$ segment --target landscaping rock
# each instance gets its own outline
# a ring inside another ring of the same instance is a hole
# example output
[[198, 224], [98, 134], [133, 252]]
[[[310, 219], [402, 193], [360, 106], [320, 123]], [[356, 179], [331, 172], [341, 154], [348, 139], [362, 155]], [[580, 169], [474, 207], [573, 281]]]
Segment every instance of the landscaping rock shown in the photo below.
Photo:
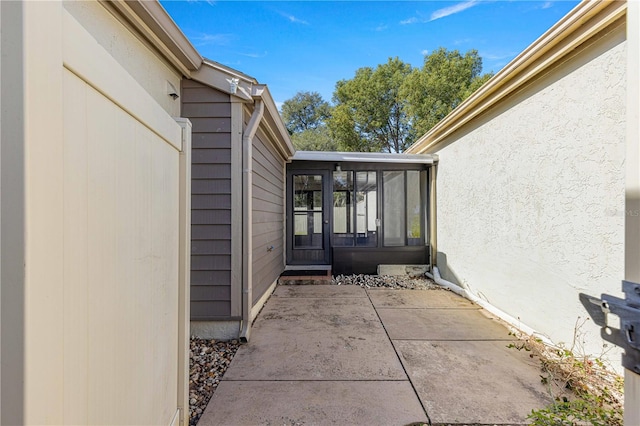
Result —
[[238, 341], [234, 340], [230, 342], [202, 339], [192, 337], [190, 343], [190, 371], [189, 392], [190, 426], [195, 426], [200, 418], [210, 399], [218, 386], [223, 375], [240, 345]]

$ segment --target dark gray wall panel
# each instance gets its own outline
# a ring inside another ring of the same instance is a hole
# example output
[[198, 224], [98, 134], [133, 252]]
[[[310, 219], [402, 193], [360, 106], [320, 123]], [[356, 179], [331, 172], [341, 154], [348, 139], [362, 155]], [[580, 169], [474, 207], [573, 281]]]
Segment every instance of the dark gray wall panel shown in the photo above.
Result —
[[192, 225], [205, 225], [209, 224], [224, 225], [229, 224], [231, 219], [231, 210], [225, 210], [219, 209], [213, 210], [208, 209], [204, 210], [191, 210], [191, 221]]
[[191, 320], [222, 320], [230, 318], [230, 302], [225, 300], [221, 301], [197, 301], [191, 300]]
[[231, 266], [231, 255], [191, 255], [191, 264], [192, 270], [230, 270]]
[[192, 285], [202, 285], [223, 286], [227, 286], [231, 278], [231, 274], [230, 270], [221, 270], [217, 271], [191, 271], [191, 281]]
[[192, 194], [231, 194], [231, 183], [230, 179], [200, 179], [192, 181]]
[[192, 241], [191, 247], [192, 251], [192, 255], [206, 255], [213, 254], [217, 255], [224, 254], [228, 254], [231, 250], [231, 242], [227, 240], [199, 240], [197, 241]]
[[209, 178], [231, 178], [231, 163], [227, 164], [192, 164], [192, 179]]
[[191, 298], [191, 319], [230, 319], [231, 267], [231, 107], [230, 96], [193, 80], [183, 80], [182, 85], [182, 116], [189, 118], [192, 123], [192, 191]]
[[184, 105], [182, 109], [182, 115], [191, 118], [200, 118], [204, 117], [209, 118], [211, 117], [224, 118], [222, 117], [231, 118], [231, 103], [208, 103], [189, 103]]
[[192, 225], [192, 241], [201, 240], [231, 240], [231, 225]]
[[191, 291], [195, 300], [202, 301], [219, 301], [230, 300], [230, 288], [227, 286], [195, 285], [191, 287]]
[[193, 148], [192, 151], [192, 164], [231, 164], [231, 149], [197, 149]]
[[231, 199], [230, 194], [212, 194], [208, 195], [196, 194], [192, 194], [192, 209], [231, 209]]
[[259, 300], [283, 270], [283, 256], [284, 248], [282, 243], [284, 228], [284, 180], [283, 175], [285, 164], [274, 147], [266, 139], [263, 133], [259, 131], [254, 139], [253, 150], [253, 233], [253, 304]]
[[192, 149], [207, 148], [222, 148], [229, 149], [231, 148], [230, 139], [230, 134], [225, 132], [220, 133], [212, 132], [200, 132], [192, 134]]

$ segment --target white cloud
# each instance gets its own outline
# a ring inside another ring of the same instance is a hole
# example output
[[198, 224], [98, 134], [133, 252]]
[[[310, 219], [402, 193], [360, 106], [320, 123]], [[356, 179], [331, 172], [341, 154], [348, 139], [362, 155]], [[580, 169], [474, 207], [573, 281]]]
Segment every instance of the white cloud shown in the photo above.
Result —
[[543, 9], [547, 9], [552, 7], [553, 6], [553, 2], [551, 1], [547, 1], [540, 7]]
[[293, 15], [282, 12], [280, 12], [281, 15], [291, 22], [305, 25], [309, 25], [309, 22], [306, 21], [296, 17]]
[[267, 56], [268, 54], [267, 50], [263, 53], [237, 53], [240, 55], [252, 58], [262, 58]]
[[423, 49], [420, 53], [424, 56], [425, 56], [429, 54], [429, 50], [425, 49]]
[[224, 45], [228, 44], [234, 38], [233, 34], [201, 34], [190, 37], [195, 46], [214, 45]]
[[400, 24], [403, 25], [418, 23], [421, 22], [425, 22], [421, 20], [420, 20], [416, 17], [412, 17], [405, 20], [400, 21]]
[[387, 29], [388, 29], [389, 26], [385, 24], [379, 24], [375, 29], [375, 31], [383, 31]]
[[478, 4], [478, 0], [471, 0], [464, 2], [460, 3], [434, 11], [430, 16], [430, 21], [436, 20], [445, 17], [455, 14], [459, 13], [472, 7]]

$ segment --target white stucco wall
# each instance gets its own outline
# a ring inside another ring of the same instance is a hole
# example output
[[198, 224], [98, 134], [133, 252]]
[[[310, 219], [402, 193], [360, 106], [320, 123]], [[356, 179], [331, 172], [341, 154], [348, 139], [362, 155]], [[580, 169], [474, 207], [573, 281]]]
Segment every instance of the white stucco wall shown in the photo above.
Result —
[[[477, 122], [452, 137], [452, 143], [437, 152], [440, 157], [438, 173], [438, 262], [444, 278], [468, 287], [477, 295], [555, 341], [572, 345], [575, 324], [588, 317], [578, 298], [580, 292], [600, 297], [601, 293], [619, 294], [624, 268], [624, 198], [626, 41], [623, 28], [607, 36], [515, 95]], [[604, 348], [598, 328], [589, 321], [580, 329], [584, 353], [600, 355]], [[614, 350], [608, 354], [612, 364], [619, 365], [619, 352]]]
[[169, 82], [179, 91], [182, 76], [169, 66], [147, 43], [143, 43], [134, 33], [123, 28], [123, 23], [119, 22], [99, 1], [80, 1], [72, 0], [63, 2], [65, 9], [96, 39], [98, 43], [114, 57], [154, 99], [161, 106], [172, 116], [176, 117], [180, 115], [180, 99], [175, 100], [167, 95], [167, 82]]

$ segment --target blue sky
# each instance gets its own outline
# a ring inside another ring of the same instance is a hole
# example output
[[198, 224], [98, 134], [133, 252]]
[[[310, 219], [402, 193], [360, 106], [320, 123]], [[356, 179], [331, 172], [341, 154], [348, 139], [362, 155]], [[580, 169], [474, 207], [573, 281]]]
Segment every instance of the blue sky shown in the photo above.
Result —
[[255, 78], [261, 83], [267, 84], [278, 106], [299, 91], [317, 91], [330, 102], [337, 81], [352, 78], [358, 68], [366, 66], [374, 67], [396, 56], [415, 67], [421, 66], [425, 55], [440, 47], [463, 52], [476, 48], [483, 59], [484, 72], [498, 71], [580, 2], [576, 1], [525, 1], [515, 0], [482, 1], [476, 0], [450, 1], [264, 1], [160, 0], [163, 6], [203, 56], [236, 69]]

